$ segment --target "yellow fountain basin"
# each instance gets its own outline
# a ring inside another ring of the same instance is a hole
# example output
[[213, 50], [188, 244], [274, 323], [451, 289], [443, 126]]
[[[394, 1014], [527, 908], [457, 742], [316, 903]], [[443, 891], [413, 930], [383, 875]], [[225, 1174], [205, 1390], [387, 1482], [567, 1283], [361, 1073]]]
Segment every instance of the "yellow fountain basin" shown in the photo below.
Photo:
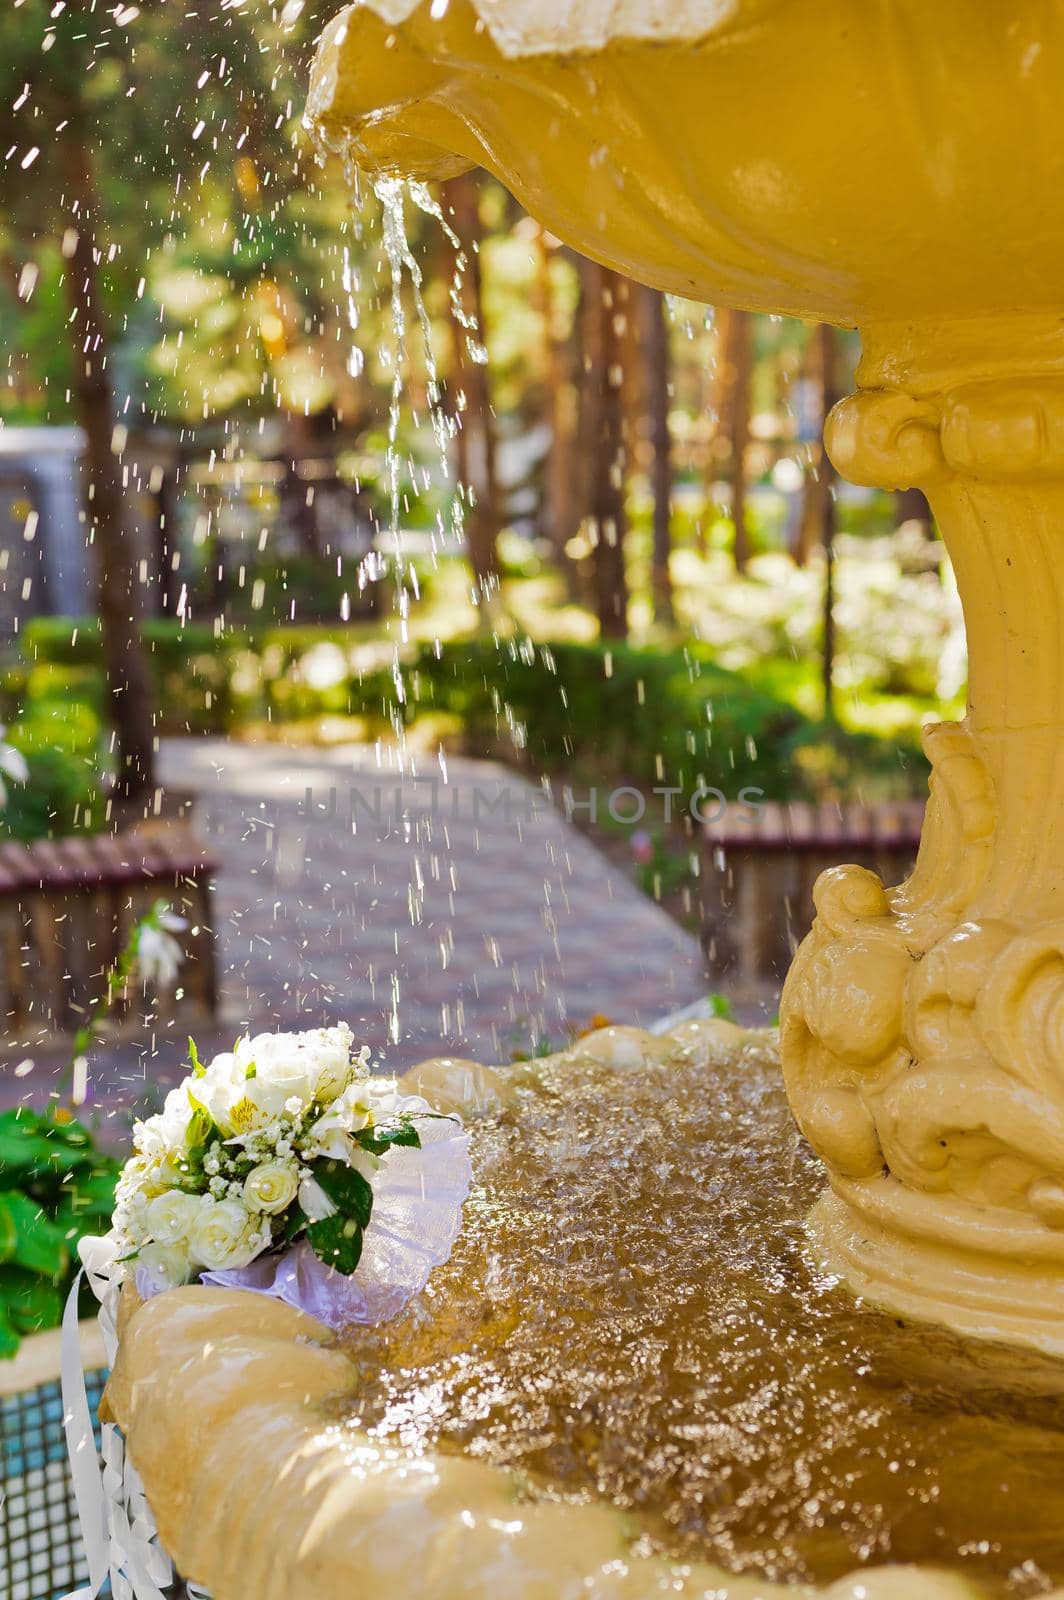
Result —
[[108, 1395], [178, 1567], [222, 1600], [346, 1600], [357, 1594], [525, 1600], [647, 1600], [656, 1595], [746, 1600], [829, 1594], [835, 1600], [989, 1600], [1064, 1580], [1064, 1376], [1056, 1363], [863, 1311], [815, 1266], [796, 1220], [820, 1187], [819, 1166], [790, 1123], [772, 1039], [714, 1022], [689, 1024], [664, 1037], [609, 1028], [558, 1057], [505, 1070], [439, 1061], [409, 1074], [470, 1119], [475, 1175], [461, 1238], [423, 1296], [394, 1322], [333, 1337], [298, 1313], [250, 1294], [188, 1288], [162, 1296], [131, 1316]]
[[337, 147], [349, 144], [364, 165], [435, 178], [476, 163], [494, 172], [558, 237], [631, 276], [697, 299], [856, 325], [904, 319], [955, 319], [1008, 310], [1058, 310], [1064, 303], [1064, 139], [1058, 101], [1064, 46], [1056, 11], [1041, 0], [1020, 0], [1007, 8], [965, 0], [741, 0], [728, 6], [687, 7], [707, 18], [705, 36], [688, 42], [617, 41], [594, 53], [569, 55], [565, 16], [557, 24], [557, 53], [505, 57], [469, 0], [453, 0], [439, 19], [424, 0], [397, 27], [381, 19], [372, 3], [350, 5], [325, 30], [314, 66], [307, 118]]

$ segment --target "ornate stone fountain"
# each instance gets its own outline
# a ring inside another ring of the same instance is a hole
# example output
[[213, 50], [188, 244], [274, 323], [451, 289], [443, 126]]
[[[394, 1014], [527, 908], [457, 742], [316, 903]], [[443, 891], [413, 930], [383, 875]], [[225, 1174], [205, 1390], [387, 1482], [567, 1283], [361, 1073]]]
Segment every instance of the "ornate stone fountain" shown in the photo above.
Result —
[[1001, 9], [963, 0], [869, 5], [860, 0], [760, 0], [553, 7], [453, 2], [438, 19], [427, 4], [380, 0], [344, 11], [325, 33], [315, 68], [309, 116], [333, 143], [348, 143], [364, 163], [435, 178], [474, 162], [490, 169], [559, 237], [631, 276], [694, 298], [858, 326], [864, 341], [858, 392], [835, 408], [826, 439], [834, 463], [849, 480], [889, 489], [916, 485], [927, 491], [957, 572], [971, 648], [968, 717], [925, 733], [933, 774], [925, 835], [913, 877], [893, 890], [856, 866], [827, 873], [816, 888], [817, 923], [794, 962], [781, 1008], [783, 1069], [797, 1122], [825, 1162], [832, 1186], [812, 1219], [826, 1261], [874, 1301], [969, 1332], [1064, 1352], [1064, 724], [1061, 598], [1064, 587], [1064, 127], [1056, 104], [1057, 22], [1040, 0]]
[[[971, 647], [968, 717], [927, 731], [933, 790], [917, 868], [898, 889], [853, 866], [829, 871], [816, 887], [817, 922], [793, 964], [782, 1007], [782, 1062], [790, 1105], [830, 1179], [808, 1222], [821, 1262], [901, 1323], [865, 1314], [887, 1342], [862, 1366], [859, 1324], [846, 1323], [837, 1345], [857, 1373], [924, 1369], [932, 1413], [947, 1372], [965, 1365], [1000, 1413], [1008, 1356], [932, 1331], [910, 1340], [908, 1318], [1057, 1356], [1064, 1353], [1064, 641], [1060, 618], [1064, 481], [1064, 131], [1056, 92], [1064, 50], [1056, 9], [1037, 0], [1000, 8], [965, 0], [618, 0], [612, 7], [587, 0], [364, 0], [327, 28], [315, 63], [308, 115], [323, 137], [370, 168], [431, 179], [483, 164], [559, 237], [631, 276], [690, 297], [859, 326], [864, 346], [857, 393], [834, 410], [827, 443], [838, 469], [857, 483], [926, 489], [957, 569]], [[315, 1332], [297, 1313], [214, 1290], [177, 1290], [135, 1313], [111, 1391], [168, 1546], [218, 1596], [320, 1600], [389, 1581], [395, 1593], [453, 1594], [771, 1597], [775, 1584], [642, 1550], [606, 1503], [526, 1503], [495, 1467], [456, 1454], [407, 1454], [327, 1423], [327, 1397], [350, 1381], [342, 1356], [294, 1342]], [[734, 1074], [714, 1024], [664, 1043], [615, 1034], [588, 1045], [613, 1072], [670, 1068]], [[835, 1596], [967, 1596], [964, 1578], [882, 1566], [832, 1583]], [[898, 1549], [912, 1508], [949, 1498], [948, 1472], [923, 1496], [903, 1456], [869, 1490]], [[514, 1119], [517, 1089], [506, 1076], [433, 1067], [443, 1102]], [[768, 1078], [722, 1117], [722, 1162], [731, 1126], [752, 1129], [771, 1095]], [[774, 1337], [798, 1367], [834, 1336], [824, 1327]], [[1055, 1411], [1059, 1369], [1050, 1363], [1016, 1381]], [[993, 1457], [965, 1499], [1016, 1489]], [[1031, 1584], [1064, 1576], [1064, 1553], [1051, 1532]], [[270, 1484], [246, 1484], [248, 1451], [271, 1454]], [[1033, 1448], [1035, 1420], [1025, 1417], [1009, 1471]], [[420, 1333], [409, 1333], [404, 1360], [431, 1370]], [[191, 1411], [185, 1375], [210, 1345]], [[961, 1433], [984, 1419], [968, 1396], [957, 1409]], [[1063, 1436], [1039, 1413], [1047, 1461]], [[782, 1295], [796, 1266], [765, 1264]], [[1056, 1472], [1011, 1503], [1049, 1495]], [[910, 1547], [938, 1551], [938, 1522]], [[800, 1161], [780, 1123], [780, 1162]], [[829, 1528], [841, 1510], [800, 1509]], [[388, 1543], [402, 1510], [403, 1551]]]

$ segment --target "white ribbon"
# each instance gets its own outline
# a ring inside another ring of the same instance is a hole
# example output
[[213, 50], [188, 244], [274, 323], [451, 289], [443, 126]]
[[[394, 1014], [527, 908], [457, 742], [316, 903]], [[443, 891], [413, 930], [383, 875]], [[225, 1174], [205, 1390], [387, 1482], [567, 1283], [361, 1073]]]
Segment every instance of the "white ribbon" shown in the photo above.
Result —
[[[76, 1503], [89, 1570], [89, 1583], [68, 1595], [65, 1600], [96, 1600], [109, 1577], [113, 1600], [165, 1600], [162, 1591], [174, 1583], [173, 1565], [159, 1544], [156, 1526], [138, 1474], [127, 1457], [121, 1432], [114, 1425], [103, 1424], [101, 1453], [97, 1455], [84, 1375], [78, 1323], [78, 1292], [85, 1273], [100, 1303], [99, 1321], [108, 1362], [112, 1365], [117, 1348], [116, 1318], [118, 1287], [110, 1261], [87, 1250], [85, 1265], [77, 1276], [64, 1311], [61, 1342], [61, 1373], [65, 1431]], [[189, 1586], [189, 1596], [210, 1600], [205, 1591]]]
[[78, 1323], [78, 1298], [84, 1272], [82, 1268], [78, 1273], [65, 1306], [61, 1340], [61, 1379], [64, 1414], [63, 1420], [75, 1498], [89, 1570], [89, 1585], [72, 1593], [66, 1600], [95, 1600], [108, 1574], [108, 1526], [105, 1495], [100, 1462], [96, 1450], [81, 1357]]

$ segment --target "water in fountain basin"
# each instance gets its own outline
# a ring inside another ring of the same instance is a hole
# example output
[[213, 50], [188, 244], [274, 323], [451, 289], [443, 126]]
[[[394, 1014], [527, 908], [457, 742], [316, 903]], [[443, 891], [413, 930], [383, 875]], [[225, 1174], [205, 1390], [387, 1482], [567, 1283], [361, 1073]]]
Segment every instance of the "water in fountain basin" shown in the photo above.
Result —
[[564, 1058], [522, 1091], [519, 1108], [474, 1127], [476, 1184], [455, 1254], [400, 1322], [348, 1341], [359, 1372], [352, 1421], [408, 1448], [464, 1451], [526, 1475], [530, 1493], [608, 1499], [633, 1512], [658, 1548], [777, 1578], [831, 1580], [862, 1562], [909, 1561], [958, 1567], [1002, 1594], [1028, 1595], [1064, 1578], [1064, 1368], [1032, 1355], [966, 1343], [938, 1329], [904, 1325], [859, 1307], [808, 1264], [800, 1221], [822, 1184], [821, 1170], [793, 1128], [775, 1063], [765, 1050], [710, 1070], [697, 1050], [629, 1072]]

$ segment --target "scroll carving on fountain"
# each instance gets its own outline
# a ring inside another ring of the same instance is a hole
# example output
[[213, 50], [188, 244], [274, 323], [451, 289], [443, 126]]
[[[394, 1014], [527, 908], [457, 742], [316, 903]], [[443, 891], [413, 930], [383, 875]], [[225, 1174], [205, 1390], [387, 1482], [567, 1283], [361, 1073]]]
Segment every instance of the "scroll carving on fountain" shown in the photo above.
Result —
[[308, 110], [317, 130], [367, 165], [429, 178], [484, 164], [560, 237], [633, 277], [697, 298], [859, 326], [864, 346], [859, 392], [835, 408], [826, 443], [839, 470], [854, 482], [927, 490], [956, 568], [970, 638], [971, 684], [966, 720], [926, 731], [933, 776], [923, 844], [912, 878], [893, 890], [855, 866], [826, 873], [816, 889], [817, 924], [795, 959], [781, 1008], [784, 1075], [799, 1124], [825, 1161], [832, 1187], [810, 1220], [825, 1263], [879, 1303], [976, 1333], [1064, 1351], [1064, 729], [1059, 538], [1064, 530], [1064, 233], [1053, 41], [1038, 0], [1000, 12], [961, 1], [869, 7], [860, 0], [623, 1], [567, 6], [564, 17], [530, 0], [451, 0], [443, 13], [420, 0], [366, 0], [343, 11], [322, 37]]
[[962, 723], [931, 726], [924, 736], [932, 771], [930, 802], [918, 862], [909, 880], [891, 890], [862, 867], [839, 867], [823, 875], [816, 888], [817, 919], [788, 976], [782, 1011], [782, 1052], [789, 1096], [800, 1125], [829, 1168], [831, 1188], [811, 1221], [826, 1259], [855, 1287], [894, 1309], [945, 1320], [963, 1331], [1064, 1349], [1064, 838], [1060, 536], [1064, 525], [1064, 383], [1051, 356], [1054, 326], [952, 327], [899, 361], [902, 331], [883, 328], [867, 339], [859, 392], [835, 408], [826, 441], [836, 465], [852, 481], [889, 488], [916, 483], [928, 493], [954, 561], [966, 613], [971, 658], [968, 714]]

